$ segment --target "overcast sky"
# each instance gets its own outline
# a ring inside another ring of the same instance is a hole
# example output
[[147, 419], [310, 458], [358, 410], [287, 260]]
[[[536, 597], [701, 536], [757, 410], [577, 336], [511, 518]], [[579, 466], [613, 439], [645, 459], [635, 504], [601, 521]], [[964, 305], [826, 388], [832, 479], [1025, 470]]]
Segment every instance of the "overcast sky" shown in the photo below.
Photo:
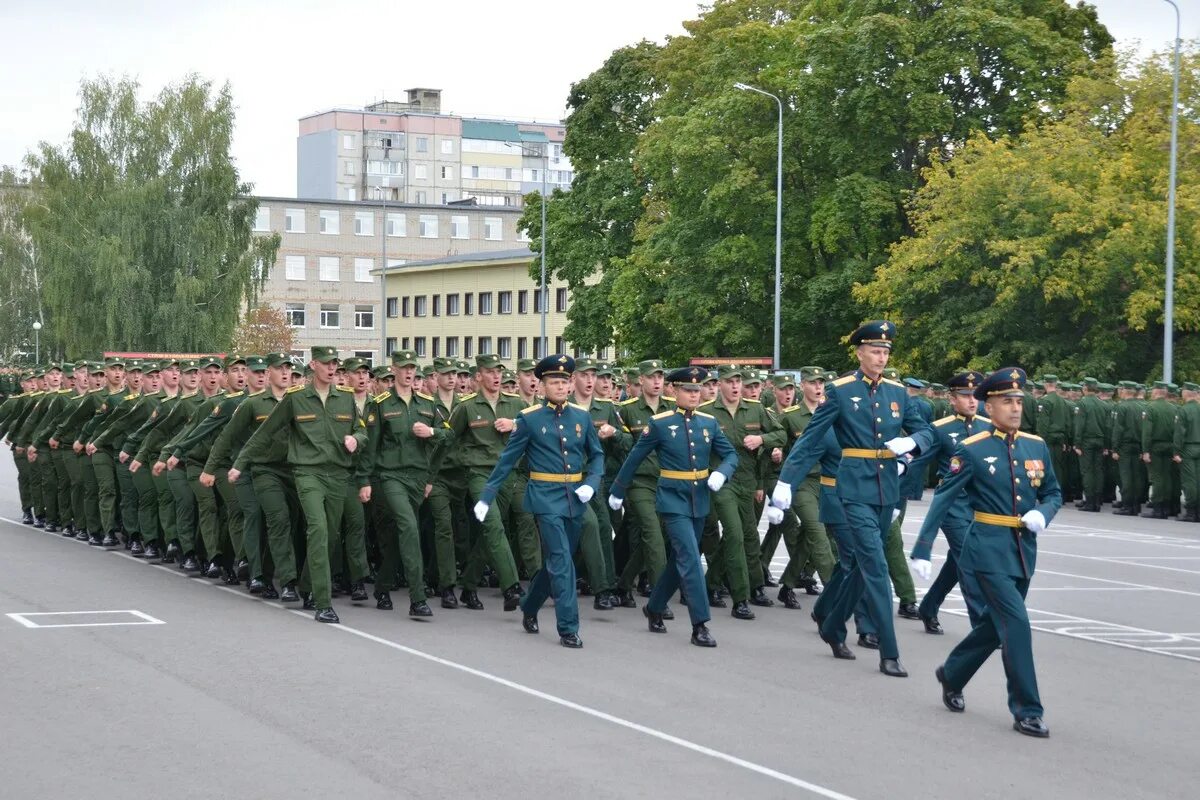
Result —
[[[298, 117], [336, 106], [360, 107], [379, 98], [403, 99], [403, 89], [419, 86], [443, 89], [443, 111], [542, 120], [561, 119], [570, 83], [596, 69], [613, 49], [645, 38], [659, 41], [683, 33], [681, 21], [697, 16], [696, 0], [526, 0], [504, 3], [487, 0], [360, 2], [353, 0], [158, 0], [0, 0], [0, 164], [17, 164], [39, 140], [62, 143], [73, 124], [79, 80], [102, 73], [137, 77], [147, 97], [192, 71], [218, 83], [229, 80], [239, 110], [233, 151], [243, 177], [262, 195], [295, 195], [295, 144]], [[1098, 0], [1101, 19], [1121, 42], [1141, 41], [1144, 50], [1168, 46], [1173, 36], [1174, 14], [1162, 0]], [[1200, 37], [1200, 8], [1180, 0], [1185, 12], [1184, 39]]]

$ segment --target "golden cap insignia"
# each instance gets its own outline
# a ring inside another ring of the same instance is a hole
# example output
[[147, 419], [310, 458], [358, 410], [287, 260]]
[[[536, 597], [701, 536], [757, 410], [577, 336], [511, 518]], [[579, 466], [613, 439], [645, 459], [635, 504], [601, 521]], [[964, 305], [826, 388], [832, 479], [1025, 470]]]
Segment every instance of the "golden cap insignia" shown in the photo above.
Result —
[[1010, 374], [1010, 378], [1015, 381], [1020, 378], [1020, 372], [1014, 369]]

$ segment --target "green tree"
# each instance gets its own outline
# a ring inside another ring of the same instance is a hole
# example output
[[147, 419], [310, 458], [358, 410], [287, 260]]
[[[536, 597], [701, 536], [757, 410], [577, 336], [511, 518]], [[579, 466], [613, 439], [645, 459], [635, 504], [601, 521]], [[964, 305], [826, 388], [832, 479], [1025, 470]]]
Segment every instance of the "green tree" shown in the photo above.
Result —
[[[1034, 371], [1144, 379], [1161, 375], [1171, 80], [1170, 54], [1078, 77], [1071, 85], [1062, 115], [1030, 126], [1021, 134], [993, 140], [976, 135], [948, 161], [934, 163], [925, 173], [926, 182], [910, 204], [916, 233], [893, 247], [889, 261], [854, 293], [874, 313], [886, 313], [901, 323], [904, 362], [916, 370], [940, 376], [959, 363], [983, 369], [1019, 363]], [[1187, 52], [1182, 71], [1176, 255], [1177, 367], [1182, 374], [1200, 368], [1200, 277], [1195, 266], [1200, 244], [1200, 121], [1195, 110], [1200, 99], [1200, 56], [1193, 47]]]
[[139, 103], [135, 81], [102, 79], [82, 83], [77, 122], [66, 145], [58, 147], [43, 142], [28, 159], [36, 201], [26, 208], [25, 221], [39, 255], [42, 297], [48, 331], [71, 355], [107, 350], [215, 351], [228, 342], [244, 302], [254, 299], [265, 270], [273, 264], [279, 237], [254, 238], [250, 233], [258, 202], [249, 196], [251, 187], [241, 181], [229, 152], [235, 117], [229, 86], [218, 89], [194, 76], [163, 90], [152, 102]]
[[[40, 316], [38, 282], [38, 253], [25, 225], [25, 212], [32, 199], [32, 192], [27, 181], [10, 168], [0, 168], [0, 363], [14, 361], [18, 353], [34, 351], [32, 325]], [[53, 353], [53, 339], [43, 334], [43, 353]]]

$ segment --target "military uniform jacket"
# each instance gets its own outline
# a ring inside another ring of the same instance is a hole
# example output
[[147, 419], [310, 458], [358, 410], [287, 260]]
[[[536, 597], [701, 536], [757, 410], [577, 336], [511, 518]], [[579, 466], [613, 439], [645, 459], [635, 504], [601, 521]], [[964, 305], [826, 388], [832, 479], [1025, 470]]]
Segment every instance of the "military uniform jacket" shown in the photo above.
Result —
[[918, 537], [918, 543], [926, 545], [913, 549], [912, 558], [929, 560], [929, 545], [960, 493], [966, 492], [975, 519], [968, 533], [958, 562], [961, 569], [1027, 578], [1034, 574], [1037, 549], [1036, 535], [1022, 526], [1018, 519], [1030, 510], [1039, 510], [1049, 524], [1061, 506], [1061, 492], [1051, 462], [1050, 449], [1040, 437], [1025, 433], [1007, 434], [995, 430], [971, 436], [960, 443], [950, 461], [946, 477], [937, 488]]
[[[714, 417], [702, 411], [688, 412], [677, 409], [656, 414], [649, 420], [613, 482], [610, 491], [611, 496], [623, 498], [627, 488], [638, 478], [642, 464], [656, 453], [662, 471], [657, 484], [655, 507], [658, 512], [697, 518], [707, 517], [710, 507], [710, 492], [706, 480], [709, 472], [720, 472], [729, 480], [738, 467], [738, 454]], [[707, 468], [716, 461], [715, 469]]]
[[818, 464], [820, 486], [819, 499], [819, 521], [824, 524], [845, 524], [845, 512], [837, 488], [837, 476], [841, 460], [841, 448], [831, 427], [824, 434], [822, 443], [823, 447]]
[[[959, 415], [951, 415], [935, 421], [933, 425], [935, 439], [933, 445], [912, 461], [908, 468], [910, 472], [924, 473], [925, 464], [935, 463], [940, 482], [948, 478], [952, 459], [960, 443], [979, 433], [992, 431], [993, 427], [988, 419], [979, 415], [969, 418]], [[961, 492], [950, 506], [944, 518], [968, 526], [973, 520], [973, 509], [965, 492]], [[917, 546], [932, 547], [931, 539], [927, 542], [918, 541]], [[937, 527], [932, 533], [936, 535]]]
[[108, 394], [105, 388], [101, 388], [88, 391], [75, 406], [71, 414], [59, 423], [55, 430], [53, 438], [69, 449], [75, 441], [79, 441], [85, 423], [92, 419], [101, 401], [102, 397]]
[[1165, 399], [1156, 399], [1150, 401], [1142, 412], [1141, 445], [1143, 453], [1150, 453], [1155, 446], [1163, 449], [1168, 446], [1173, 446], [1175, 422], [1178, 411], [1176, 406]]
[[[438, 403], [434, 398], [414, 390], [406, 401], [395, 388], [374, 396], [371, 410], [368, 415], [370, 441], [364, 453], [363, 471], [367, 479], [386, 473], [423, 487], [433, 482], [434, 475], [431, 471], [431, 458], [436, 448], [449, 437], [449, 429], [438, 421]], [[434, 430], [433, 437], [422, 439], [414, 434], [412, 428], [415, 423], [424, 423]], [[375, 414], [376, 420], [370, 420], [370, 414]]]
[[482, 393], [474, 393], [463, 396], [452, 412], [446, 425], [451, 434], [438, 445], [434, 457], [434, 471], [439, 469], [448, 449], [454, 448], [459, 465], [469, 470], [490, 472], [497, 462], [511, 434], [498, 432], [493, 425], [498, 419], [505, 418], [516, 420], [524, 407], [519, 395], [501, 391], [494, 410]]
[[350, 470], [354, 462], [353, 455], [345, 449], [345, 436], [354, 436], [359, 450], [367, 445], [365, 425], [355, 405], [353, 391], [347, 387], [330, 386], [326, 401], [322, 401], [314, 385], [290, 387], [276, 407], [250, 438], [235, 460], [234, 467], [243, 472], [248, 465], [265, 461], [272, 456], [275, 437], [285, 437], [288, 442], [288, 460], [293, 468], [301, 467]]
[[[775, 419], [758, 401], [742, 398], [732, 412], [718, 399], [700, 405], [698, 411], [714, 416], [726, 438], [733, 446], [738, 457], [737, 468], [730, 479], [730, 483], [752, 491], [763, 488], [767, 468], [764, 462], [769, 462], [771, 449], [786, 446], [787, 435]], [[748, 450], [743, 443], [744, 437], [755, 434], [763, 438], [763, 444], [754, 450]], [[723, 457], [714, 452], [711, 466], [716, 469]]]
[[47, 442], [49, 435], [42, 438], [37, 435], [45, 428], [45, 422], [56, 419], [72, 391], [68, 389], [61, 389], [47, 392], [38, 400], [35, 406], [22, 425], [21, 429], [14, 441], [19, 446], [27, 447], [31, 445], [44, 446]]
[[201, 401], [194, 411], [184, 432], [174, 438], [169, 446], [172, 455], [180, 460], [196, 465], [202, 465], [206, 462], [213, 442], [216, 436], [229, 420], [236, 408], [245, 398], [247, 393], [243, 390], [226, 394], [223, 390]]
[[529, 470], [529, 480], [525, 492], [524, 507], [527, 512], [537, 515], [551, 514], [573, 518], [581, 516], [586, 508], [575, 493], [575, 489], [586, 483], [599, 495], [604, 466], [604, 453], [589, 412], [579, 406], [568, 403], [556, 405], [546, 401], [541, 405], [529, 407], [520, 412], [512, 432], [480, 496], [480, 502], [491, 504], [509, 474], [523, 455]]
[[869, 380], [860, 370], [828, 384], [825, 402], [818, 407], [804, 433], [789, 454], [779, 478], [795, 487], [819, 459], [824, 448], [823, 436], [832, 427], [842, 450], [837, 479], [838, 494], [843, 500], [878, 505], [895, 504], [899, 498], [899, 477], [894, 456], [883, 443], [901, 435], [903, 429], [916, 441], [918, 454], [933, 443], [932, 428], [921, 416], [902, 385], [889, 379]]
[[[135, 401], [140, 395], [136, 392], [129, 391], [125, 386], [115, 392], [109, 392], [106, 387], [101, 390], [100, 401], [91, 419], [84, 423], [79, 440], [82, 442], [95, 444], [94, 439], [104, 428], [111, 419], [121, 417], [127, 410], [126, 406]], [[98, 445], [97, 449], [108, 451], [112, 448], [110, 442]]]
[[166, 395], [161, 391], [148, 395], [141, 395], [125, 405], [115, 413], [107, 425], [93, 436], [93, 442], [99, 448], [118, 447], [124, 450], [124, 444], [131, 431], [137, 431], [150, 417], [154, 410]]
[[[628, 398], [617, 405], [617, 412], [634, 442], [643, 434], [653, 417], [657, 414], [673, 410], [674, 404], [668, 398], [660, 397], [657, 408], [653, 409], [647, 404], [643, 396]], [[637, 469], [633, 483], [643, 488], [652, 489], [657, 485], [659, 472], [659, 460], [657, 452], [651, 451]]]
[[47, 414], [34, 432], [32, 438], [32, 443], [40, 448], [47, 447], [59, 424], [67, 419], [86, 395], [86, 391], [82, 394], [72, 390], [65, 390], [66, 394], [58, 399], [56, 406], [51, 414]]
[[157, 408], [152, 411], [149, 420], [127, 438], [123, 451], [128, 453], [141, 463], [145, 464], [159, 459], [161, 448], [166, 442], [177, 434], [181, 427], [185, 425], [192, 409], [201, 397], [197, 391], [190, 394], [180, 393], [173, 397], [164, 398]]
[[1135, 399], [1127, 399], [1117, 403], [1114, 413], [1113, 428], [1111, 436], [1114, 447], [1120, 448], [1125, 447], [1141, 448], [1141, 429], [1143, 406], [1141, 402]]
[[[249, 439], [257, 429], [269, 416], [279, 402], [268, 388], [248, 395], [237, 405], [230, 418], [213, 443], [203, 469], [207, 474], [215, 474], [218, 470], [231, 468], [234, 460]], [[269, 466], [286, 469], [288, 445], [286, 438], [280, 437], [263, 456], [256, 466]]]
[[1039, 401], [1037, 411], [1037, 434], [1045, 440], [1051, 446], [1060, 445], [1066, 442], [1071, 432], [1071, 411], [1066, 400], [1060, 394], [1047, 392]]
[[614, 461], [621, 463], [632, 445], [632, 436], [625, 426], [612, 401], [594, 396], [589, 406], [584, 407], [573, 395], [568, 398], [570, 402], [583, 408], [588, 411], [594, 427], [597, 431], [606, 424], [615, 428], [616, 433], [607, 439], [600, 440], [605, 456], [605, 466]]
[[[801, 403], [784, 408], [778, 418], [780, 425], [789, 441], [784, 446], [784, 456], [788, 455], [791, 449], [800, 438], [812, 418], [814, 411], [810, 411], [805, 403]], [[821, 473], [821, 464], [814, 463], [806, 477], [818, 477]], [[783, 467], [780, 463], [780, 472]]]
[[1085, 395], [1074, 407], [1073, 421], [1074, 427], [1072, 441], [1079, 447], [1104, 447], [1108, 444], [1107, 421], [1109, 413], [1102, 401], [1094, 395]]
[[1192, 459], [1200, 458], [1200, 404], [1195, 401], [1188, 401], [1179, 408], [1174, 431], [1174, 454], [1183, 458]]

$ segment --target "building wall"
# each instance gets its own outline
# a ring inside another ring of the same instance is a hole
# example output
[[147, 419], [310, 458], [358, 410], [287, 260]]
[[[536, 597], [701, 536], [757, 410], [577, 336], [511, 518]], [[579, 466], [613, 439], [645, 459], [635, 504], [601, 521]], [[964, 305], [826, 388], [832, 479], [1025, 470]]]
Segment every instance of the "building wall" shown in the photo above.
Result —
[[302, 197], [336, 197], [337, 191], [335, 171], [336, 165], [337, 131], [325, 130], [302, 135], [297, 139], [297, 160], [298, 194]]

